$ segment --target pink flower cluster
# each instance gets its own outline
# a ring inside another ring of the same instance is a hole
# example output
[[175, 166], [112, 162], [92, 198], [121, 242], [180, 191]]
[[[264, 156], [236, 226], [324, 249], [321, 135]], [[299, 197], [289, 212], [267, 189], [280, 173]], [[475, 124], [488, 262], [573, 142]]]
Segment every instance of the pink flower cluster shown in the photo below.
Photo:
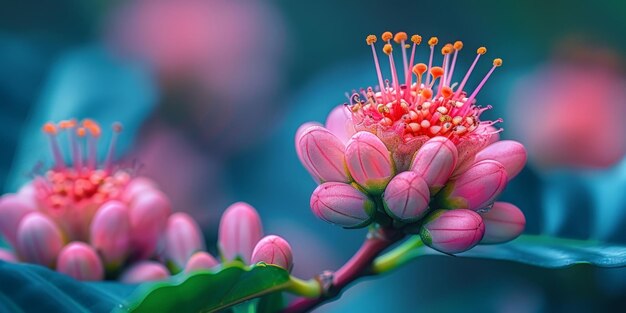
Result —
[[[469, 96], [464, 88], [479, 58], [486, 53], [486, 48], [480, 47], [470, 68], [459, 84], [452, 82], [457, 56], [464, 43], [445, 44], [441, 51], [443, 58], [440, 66], [433, 66], [433, 57], [438, 40], [435, 36], [429, 40], [430, 54], [428, 65], [421, 63], [413, 65], [416, 47], [422, 42], [418, 34], [411, 37], [412, 45], [410, 56], [406, 53], [411, 47], [407, 42], [408, 36], [402, 32], [394, 35], [386, 31], [381, 37], [385, 43], [383, 51], [389, 57], [391, 83], [383, 77], [375, 46], [377, 38], [371, 34], [366, 41], [372, 48], [379, 85], [375, 88], [362, 89], [349, 97], [350, 103], [337, 107], [330, 113], [324, 126], [315, 122], [306, 123], [299, 128], [296, 135], [296, 150], [303, 165], [320, 185], [311, 196], [311, 207], [316, 216], [328, 222], [348, 228], [364, 227], [374, 222], [384, 226], [404, 229], [408, 233], [419, 233], [426, 244], [433, 248], [446, 253], [458, 253], [470, 249], [478, 243], [498, 243], [512, 240], [524, 230], [525, 218], [521, 211], [512, 204], [495, 201], [508, 182], [521, 171], [526, 161], [526, 151], [522, 145], [514, 141], [499, 141], [499, 131], [492, 126], [498, 121], [480, 121], [481, 114], [490, 107], [482, 108], [476, 105], [476, 96], [496, 68], [502, 64], [502, 59], [495, 59], [492, 68]], [[392, 40], [398, 43], [402, 50], [404, 76], [400, 76], [394, 62]], [[404, 83], [400, 82], [399, 77], [405, 78]]]
[[[21, 261], [43, 265], [80, 280], [101, 280], [107, 278], [119, 278], [122, 282], [133, 283], [165, 279], [173, 274], [217, 267], [220, 263], [206, 251], [202, 233], [196, 222], [186, 213], [171, 213], [171, 205], [168, 199], [151, 180], [143, 177], [134, 177], [129, 170], [118, 168], [112, 162], [117, 135], [121, 130], [121, 125], [114, 125], [114, 131], [107, 158], [100, 167], [97, 161], [97, 142], [101, 133], [100, 125], [91, 120], [78, 121], [70, 120], [58, 124], [48, 123], [42, 128], [49, 137], [55, 164], [45, 174], [37, 176], [15, 194], [6, 194], [0, 198], [0, 232], [15, 251], [0, 250], [0, 259], [7, 261]], [[278, 236], [263, 237], [260, 219], [254, 208], [242, 203], [237, 203], [230, 207], [223, 216], [220, 228], [220, 248], [225, 262], [239, 258], [246, 263], [264, 262], [290, 269], [292, 265], [291, 249], [288, 243]], [[59, 132], [67, 133], [71, 154], [71, 164], [67, 166], [58, 140]], [[85, 144], [88, 152], [83, 155]]]

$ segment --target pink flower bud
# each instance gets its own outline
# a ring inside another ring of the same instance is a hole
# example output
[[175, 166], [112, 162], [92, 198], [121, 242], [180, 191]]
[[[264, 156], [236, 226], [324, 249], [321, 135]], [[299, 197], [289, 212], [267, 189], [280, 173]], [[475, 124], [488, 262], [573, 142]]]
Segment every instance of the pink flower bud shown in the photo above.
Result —
[[485, 234], [480, 244], [491, 244], [507, 242], [516, 238], [523, 232], [526, 222], [525, 217], [521, 210], [511, 203], [501, 202], [495, 202], [492, 208], [487, 213], [480, 213], [485, 224]]
[[106, 266], [112, 268], [116, 268], [124, 262], [130, 251], [130, 236], [131, 232], [130, 223], [127, 206], [121, 202], [112, 200], [105, 203], [99, 208], [94, 217], [90, 229], [90, 243], [101, 255]]
[[188, 214], [179, 212], [174, 214], [169, 217], [165, 233], [165, 238], [164, 257], [167, 262], [171, 262], [175, 266], [180, 269], [184, 268], [191, 256], [198, 251], [205, 249], [203, 236], [199, 226]]
[[255, 247], [252, 256], [252, 263], [264, 262], [268, 264], [273, 264], [281, 267], [289, 271], [291, 271], [293, 264], [292, 250], [288, 242], [279, 236], [269, 235], [260, 240]]
[[303, 164], [316, 181], [321, 182], [329, 181], [346, 182], [351, 181], [346, 169], [344, 153], [345, 147], [343, 143], [333, 134], [328, 130], [320, 126], [312, 126], [305, 129], [297, 140], [297, 148], [301, 153]]
[[131, 245], [133, 254], [135, 259], [146, 259], [154, 254], [159, 240], [164, 230], [171, 210], [170, 203], [166, 196], [158, 190], [151, 190], [140, 193], [129, 206], [129, 215], [131, 227]]
[[185, 273], [189, 273], [200, 270], [210, 269], [220, 264], [213, 256], [208, 253], [203, 251], [200, 251], [193, 254], [188, 260], [184, 270]]
[[406, 222], [411, 222], [419, 220], [427, 212], [430, 199], [430, 194], [428, 186], [423, 178], [413, 171], [407, 171], [396, 175], [388, 184], [383, 195], [383, 202], [385, 209], [393, 218]]
[[485, 226], [480, 215], [470, 210], [461, 209], [457, 210], [438, 210], [429, 215], [424, 222], [420, 231], [420, 235], [424, 243], [430, 247], [441, 252], [451, 254], [459, 253], [470, 249], [476, 245], [483, 237], [485, 230]]
[[333, 224], [349, 228], [355, 228], [367, 226], [371, 221], [371, 217], [374, 213], [376, 209], [375, 204], [367, 195], [359, 191], [349, 184], [333, 182], [328, 182], [317, 187], [311, 196], [310, 205], [315, 215], [321, 219]]
[[237, 202], [228, 207], [222, 216], [219, 227], [218, 244], [221, 253], [224, 260], [229, 261], [233, 260], [238, 257], [242, 258], [244, 263], [249, 263], [255, 244], [262, 238], [263, 234], [261, 220], [258, 214], [254, 208], [248, 204], [243, 202]]
[[81, 242], [70, 242], [60, 253], [57, 262], [56, 270], [78, 280], [85, 281], [89, 281], [102, 280], [104, 277], [104, 269], [101, 261], [94, 249], [90, 246]]
[[346, 160], [349, 172], [357, 183], [373, 194], [380, 194], [385, 188], [387, 184], [393, 176], [395, 171], [392, 161], [390, 153], [383, 142], [375, 135], [366, 131], [362, 131], [355, 134], [348, 142], [346, 149]]
[[123, 191], [121, 200], [125, 203], [130, 204], [135, 198], [138, 195], [145, 192], [149, 192], [154, 190], [158, 190], [155, 182], [145, 177], [136, 177], [131, 180]]
[[55, 223], [43, 214], [36, 212], [32, 212], [25, 216], [21, 221], [18, 227], [16, 245], [19, 257], [25, 261], [50, 267], [54, 267], [56, 261], [59, 253], [63, 247], [64, 241], [61, 232]]
[[325, 127], [340, 139], [344, 143], [346, 143], [356, 131], [355, 130], [354, 124], [351, 118], [352, 113], [349, 110], [345, 105], [339, 105], [332, 110], [328, 116], [325, 125]]
[[302, 157], [302, 152], [298, 143], [300, 138], [305, 131], [309, 128], [313, 126], [323, 127], [320, 123], [314, 122], [306, 122], [299, 127], [296, 132], [295, 139], [295, 144], [296, 152], [301, 163], [305, 165], [304, 160]]
[[153, 281], [158, 281], [167, 279], [170, 275], [170, 274], [165, 266], [157, 262], [153, 261], [142, 261], [135, 264], [126, 270], [121, 276], [119, 280], [124, 283], [133, 284], [146, 282]]
[[523, 168], [526, 162], [527, 158], [526, 150], [522, 144], [518, 142], [509, 140], [504, 140], [491, 144], [476, 155], [475, 162], [478, 162], [484, 160], [493, 160], [502, 164], [506, 171], [508, 179], [509, 181], [518, 174]]
[[0, 248], [0, 260], [7, 262], [17, 262], [17, 259], [15, 255], [11, 251], [4, 249]]
[[0, 232], [11, 245], [15, 246], [18, 226], [23, 217], [27, 215], [27, 214], [36, 210], [26, 199], [21, 196], [14, 194], [6, 194], [0, 198]]
[[474, 164], [454, 182], [447, 187], [450, 191], [442, 192], [443, 196], [448, 195], [443, 204], [446, 208], [453, 209], [462, 209], [479, 210], [488, 207], [503, 190], [507, 183], [507, 177], [505, 169], [499, 162], [491, 160], [485, 160]]
[[416, 153], [411, 164], [411, 170], [423, 177], [429, 187], [436, 189], [443, 187], [447, 182], [454, 170], [458, 160], [458, 152], [456, 147], [452, 141], [444, 137], [434, 137], [426, 142]]

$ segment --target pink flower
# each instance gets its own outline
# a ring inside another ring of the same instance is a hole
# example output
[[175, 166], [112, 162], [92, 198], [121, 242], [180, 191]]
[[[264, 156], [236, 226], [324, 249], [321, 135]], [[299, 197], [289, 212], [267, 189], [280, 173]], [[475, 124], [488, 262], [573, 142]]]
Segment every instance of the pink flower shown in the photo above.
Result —
[[193, 254], [188, 260], [184, 270], [185, 273], [190, 273], [195, 271], [202, 270], [210, 269], [220, 264], [213, 256], [208, 253], [203, 251], [200, 251]]
[[[38, 175], [15, 194], [4, 195], [0, 200], [0, 232], [14, 248], [19, 260], [44, 265], [65, 273], [77, 279], [94, 280], [116, 275], [126, 266], [132, 266], [135, 262], [157, 257], [157, 249], [164, 238], [167, 222], [171, 212], [171, 205], [168, 199], [151, 180], [135, 176], [133, 169], [125, 169], [113, 161], [117, 138], [122, 126], [113, 124], [114, 133], [108, 148], [107, 158], [101, 164], [97, 160], [98, 143], [102, 130], [95, 121], [85, 119], [80, 123], [75, 120], [44, 124], [43, 130], [49, 138], [54, 164], [44, 173]], [[159, 251], [180, 268], [184, 266], [198, 246], [202, 247], [201, 233], [197, 227], [188, 231], [195, 232], [192, 236], [171, 230], [163, 251]], [[64, 156], [58, 136], [67, 136], [69, 147], [69, 157]], [[187, 220], [188, 224], [196, 225], [192, 221]], [[178, 216], [174, 214], [174, 220], [179, 220]], [[65, 246], [68, 241], [73, 243]]]
[[509, 241], [520, 235], [524, 229], [526, 221], [522, 211], [513, 204], [504, 202], [495, 202], [492, 208], [488, 211], [480, 214], [486, 227], [485, 233], [481, 243], [488, 244], [500, 243]]
[[[320, 185], [312, 194], [311, 207], [315, 215], [328, 222], [346, 227], [364, 227], [371, 223], [403, 228], [408, 232], [419, 227], [424, 220], [433, 220], [433, 214], [441, 209], [457, 210], [466, 209], [482, 212], [490, 208], [505, 187], [508, 181], [520, 172], [526, 161], [526, 151], [522, 145], [513, 141], [499, 141], [499, 130], [493, 126], [502, 120], [488, 121], [481, 120], [482, 113], [491, 108], [476, 105], [477, 96], [496, 68], [502, 65], [502, 59], [493, 59], [493, 65], [475, 89], [468, 91], [466, 84], [478, 61], [486, 52], [486, 48], [480, 46], [469, 69], [458, 83], [453, 83], [457, 58], [464, 43], [445, 44], [441, 50], [442, 58], [438, 62], [434, 57], [438, 38], [432, 37], [428, 42], [430, 53], [427, 64], [415, 62], [415, 53], [422, 40], [418, 34], [409, 38], [403, 31], [394, 35], [386, 31], [382, 36], [384, 54], [388, 57], [391, 76], [384, 78], [375, 44], [378, 37], [371, 35], [365, 39], [372, 50], [378, 85], [355, 92], [349, 98], [349, 103], [336, 107], [328, 116], [325, 126], [312, 122], [306, 123], [299, 128], [296, 135], [296, 150], [304, 166]], [[467, 238], [458, 238], [468, 250], [482, 238], [482, 231], [479, 236], [473, 233]], [[394, 63], [392, 40], [399, 44], [402, 62]], [[458, 213], [471, 221], [481, 220], [478, 214]]]

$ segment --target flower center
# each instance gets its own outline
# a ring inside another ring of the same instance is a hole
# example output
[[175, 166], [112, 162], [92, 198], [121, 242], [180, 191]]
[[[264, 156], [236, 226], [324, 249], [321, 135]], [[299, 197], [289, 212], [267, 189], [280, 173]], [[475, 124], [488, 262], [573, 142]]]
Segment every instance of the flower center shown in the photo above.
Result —
[[[118, 122], [113, 125], [113, 134], [106, 159], [100, 166], [97, 161], [97, 152], [98, 140], [101, 134], [101, 128], [97, 123], [86, 118], [79, 124], [74, 120], [62, 121], [58, 124], [46, 123], [43, 127], [43, 131], [48, 135], [54, 161], [54, 166], [43, 175], [35, 178], [34, 182], [38, 198], [47, 207], [54, 210], [70, 210], [87, 206], [98, 205], [112, 199], [117, 199], [131, 178], [127, 171], [114, 169], [113, 162], [113, 157], [118, 136], [121, 131], [121, 126]], [[57, 137], [63, 132], [67, 133], [71, 155], [69, 164], [66, 163]]]
[[[408, 36], [403, 31], [394, 35], [386, 31], [381, 37], [384, 42], [383, 52], [389, 57], [391, 83], [383, 77], [375, 46], [377, 36], [369, 35], [366, 39], [367, 44], [371, 46], [378, 79], [378, 85], [375, 90], [371, 87], [352, 94], [349, 104], [356, 124], [366, 127], [376, 126], [384, 130], [392, 129], [399, 131], [406, 141], [419, 136], [445, 136], [456, 142], [476, 130], [479, 125], [492, 125], [501, 121], [480, 121], [479, 116], [491, 107], [482, 108], [476, 105], [476, 96], [497, 67], [502, 65], [502, 59], [494, 59], [492, 67], [472, 93], [468, 95], [464, 88], [480, 57], [486, 53], [486, 47], [478, 47], [476, 57], [460, 84], [451, 84], [458, 53], [464, 46], [460, 40], [452, 44], [447, 44], [440, 50], [443, 57], [442, 66], [433, 66], [433, 57], [438, 38], [433, 36], [428, 42], [430, 53], [428, 64], [422, 63], [414, 64], [416, 46], [420, 45], [422, 38], [418, 35], [411, 36], [412, 46], [406, 43]], [[400, 81], [393, 56], [392, 39], [401, 46], [402, 52], [404, 83]], [[411, 47], [411, 55], [407, 58], [407, 51]], [[416, 81], [412, 82], [414, 74]]]

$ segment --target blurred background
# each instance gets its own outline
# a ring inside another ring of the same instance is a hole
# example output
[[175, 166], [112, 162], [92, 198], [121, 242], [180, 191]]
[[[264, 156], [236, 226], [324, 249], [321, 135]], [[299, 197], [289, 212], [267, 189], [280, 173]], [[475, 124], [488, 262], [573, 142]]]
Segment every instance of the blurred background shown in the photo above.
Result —
[[[316, 219], [309, 210], [309, 197], [316, 185], [298, 161], [293, 145], [296, 128], [305, 121], [323, 121], [333, 107], [346, 101], [345, 92], [374, 84], [376, 77], [365, 35], [401, 31], [439, 37], [441, 42], [465, 41], [458, 65], [467, 69], [477, 47], [487, 45], [489, 57], [503, 57], [505, 65], [497, 71], [478, 97], [479, 104], [495, 106], [487, 113], [490, 118], [504, 117], [502, 137], [523, 142], [529, 150], [529, 165], [509, 186], [501, 199], [515, 203], [527, 214], [527, 233], [626, 243], [626, 40], [626, 3], [622, 1], [463, 1], [420, 2], [416, 1], [238, 1], [226, 0], [58, 1], [0, 0], [0, 191], [13, 192], [28, 179], [38, 163], [49, 164], [50, 157], [39, 127], [48, 120], [91, 117], [106, 125], [119, 120], [125, 125], [119, 155], [123, 163], [139, 167], [141, 174], [153, 178], [172, 199], [175, 210], [189, 212], [202, 224], [209, 246], [214, 247], [220, 213], [234, 201], [245, 201], [258, 208], [267, 232], [286, 237], [294, 248], [296, 276], [308, 277], [339, 266], [359, 247], [366, 230], [343, 230]], [[319, 312], [369, 311], [414, 312], [575, 312], [607, 311], [626, 302], [626, 271], [618, 269], [600, 269], [583, 266], [552, 270], [505, 262], [429, 256], [387, 276], [354, 285], [339, 301], [320, 307]], [[491, 62], [483, 62], [476, 70], [486, 73]], [[425, 58], [428, 50], [422, 46], [417, 57]]]

